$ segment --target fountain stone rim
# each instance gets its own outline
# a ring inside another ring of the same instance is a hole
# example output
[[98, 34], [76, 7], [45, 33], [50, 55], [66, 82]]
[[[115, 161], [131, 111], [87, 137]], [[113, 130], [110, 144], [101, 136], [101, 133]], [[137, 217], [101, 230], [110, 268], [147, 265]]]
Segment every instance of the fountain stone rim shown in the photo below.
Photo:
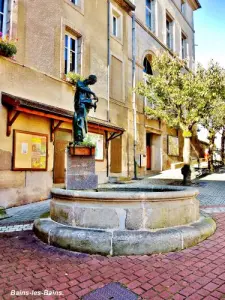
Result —
[[[100, 188], [96, 190], [91, 190], [87, 191], [83, 190], [70, 190], [58, 188], [54, 188], [51, 190], [53, 198], [58, 195], [61, 199], [63, 198], [69, 200], [75, 200], [79, 199], [81, 201], [99, 200], [110, 201], [130, 201], [134, 202], [147, 201], [161, 201], [165, 200], [176, 201], [179, 199], [181, 200], [190, 199], [190, 197], [195, 197], [200, 193], [197, 189], [190, 187], [180, 187], [174, 186], [171, 188], [165, 185], [158, 186], [151, 186], [142, 188], [138, 187], [132, 187], [122, 186], [124, 187], [113, 186], [109, 188]], [[154, 190], [158, 190], [162, 189], [162, 191], [153, 192]]]

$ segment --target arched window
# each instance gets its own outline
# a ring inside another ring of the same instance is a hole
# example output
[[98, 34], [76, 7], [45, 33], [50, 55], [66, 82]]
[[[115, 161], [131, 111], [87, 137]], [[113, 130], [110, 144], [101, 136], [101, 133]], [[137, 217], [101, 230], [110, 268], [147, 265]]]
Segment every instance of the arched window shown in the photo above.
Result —
[[143, 64], [143, 68], [144, 66], [143, 72], [149, 75], [153, 75], [152, 69], [151, 67], [150, 60], [148, 56], [147, 55], [144, 59]]

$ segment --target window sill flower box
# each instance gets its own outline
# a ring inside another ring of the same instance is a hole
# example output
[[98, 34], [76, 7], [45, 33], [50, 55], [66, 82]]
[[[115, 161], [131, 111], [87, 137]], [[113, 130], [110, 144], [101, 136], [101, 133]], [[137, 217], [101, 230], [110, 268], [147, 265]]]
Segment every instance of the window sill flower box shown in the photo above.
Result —
[[14, 41], [11, 40], [10, 41], [8, 36], [4, 37], [3, 38], [1, 31], [0, 34], [0, 55], [2, 56], [11, 58], [12, 57], [17, 53], [17, 49]]
[[95, 154], [95, 147], [91, 147], [79, 145], [75, 145], [77, 146], [70, 146], [69, 148], [69, 152], [71, 156], [94, 156]]

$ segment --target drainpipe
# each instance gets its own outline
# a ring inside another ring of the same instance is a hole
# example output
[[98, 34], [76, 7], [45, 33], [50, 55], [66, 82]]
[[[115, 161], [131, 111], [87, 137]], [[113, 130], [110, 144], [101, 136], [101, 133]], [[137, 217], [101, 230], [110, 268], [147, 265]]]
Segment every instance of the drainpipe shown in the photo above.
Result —
[[108, 0], [107, 3], [107, 121], [110, 122], [110, 117], [109, 113], [110, 109], [110, 59], [111, 61], [110, 54], [110, 24], [111, 26], [110, 17], [110, 0]]
[[[107, 121], [110, 122], [110, 118], [109, 114], [110, 108], [110, 0], [107, 0]], [[109, 145], [108, 134], [109, 133], [105, 132], [106, 140], [106, 167], [107, 171], [106, 172], [107, 177], [109, 177]]]
[[134, 90], [135, 88], [135, 80], [136, 60], [136, 48], [135, 29], [135, 14], [133, 11], [132, 16], [132, 97], [133, 117], [133, 146], [134, 172], [134, 179], [137, 179], [137, 172], [136, 155], [137, 135], [136, 115], [136, 95]]

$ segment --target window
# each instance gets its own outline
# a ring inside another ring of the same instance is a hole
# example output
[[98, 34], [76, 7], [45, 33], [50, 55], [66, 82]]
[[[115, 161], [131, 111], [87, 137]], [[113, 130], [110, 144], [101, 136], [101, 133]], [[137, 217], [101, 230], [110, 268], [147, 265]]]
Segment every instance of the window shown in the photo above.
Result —
[[155, 0], [146, 0], [146, 26], [152, 31], [154, 31], [155, 25]]
[[10, 15], [10, 0], [0, 0], [0, 33], [1, 31], [3, 36], [4, 36], [9, 33]]
[[149, 58], [146, 56], [144, 59], [143, 64], [144, 70], [143, 68], [144, 73], [148, 74], [149, 75], [153, 75], [153, 74], [150, 62], [149, 63]]
[[113, 18], [113, 35], [116, 36], [118, 35], [118, 21], [116, 17], [114, 15]]
[[[152, 55], [148, 54], [144, 59], [143, 64], [143, 69], [144, 75], [143, 73], [144, 82], [145, 86], [147, 83], [147, 78], [146, 74], [149, 75], [153, 75], [152, 66], [151, 68]], [[144, 97], [144, 107], [148, 106], [152, 108], [154, 108], [154, 103], [149, 101], [148, 101], [147, 97]]]
[[167, 14], [166, 19], [166, 43], [167, 47], [171, 50], [173, 50], [173, 21]]
[[182, 55], [182, 59], [186, 59], [187, 57], [187, 38], [182, 32], [181, 39], [181, 43]]
[[78, 4], [79, 0], [70, 0], [73, 4], [78, 5], [79, 3]]
[[71, 72], [80, 73], [81, 65], [81, 38], [78, 38], [69, 34], [70, 33], [66, 33], [65, 36], [65, 49], [64, 53], [65, 65], [65, 74], [68, 74], [66, 73]]
[[111, 15], [111, 20], [112, 24], [111, 25], [111, 29], [112, 35], [119, 39], [122, 39], [122, 16], [119, 11], [118, 11], [114, 8], [112, 8]]

